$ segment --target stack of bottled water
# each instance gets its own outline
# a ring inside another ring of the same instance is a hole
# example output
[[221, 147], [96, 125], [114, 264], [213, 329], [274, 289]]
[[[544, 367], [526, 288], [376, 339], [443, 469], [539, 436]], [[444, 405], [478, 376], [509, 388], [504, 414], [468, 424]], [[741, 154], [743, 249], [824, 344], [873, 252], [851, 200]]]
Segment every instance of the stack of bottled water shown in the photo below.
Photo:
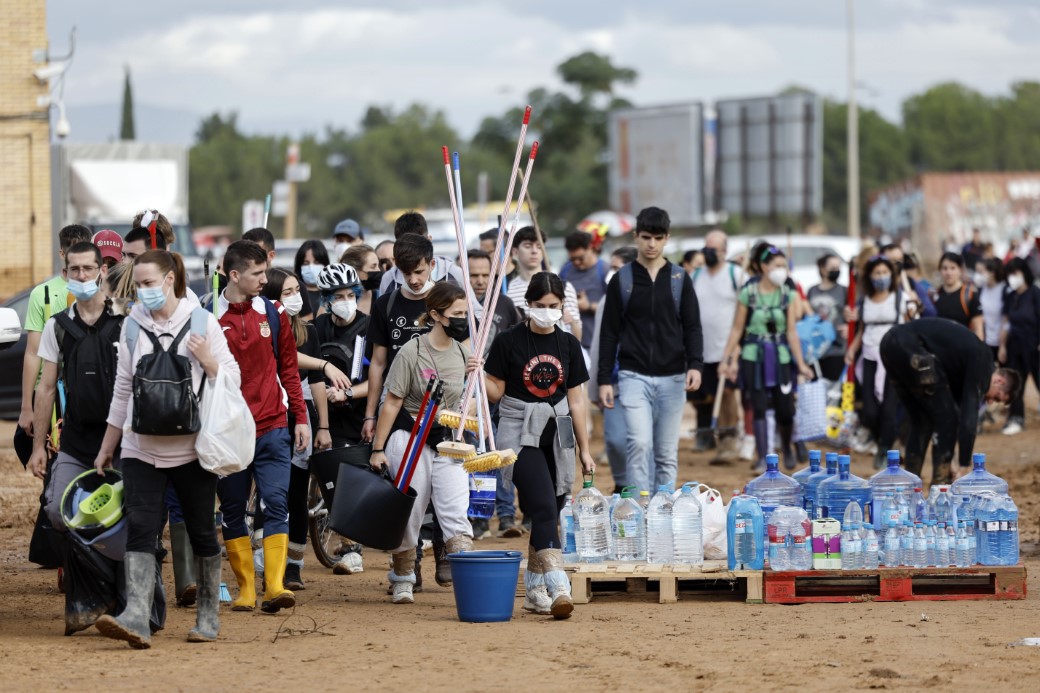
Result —
[[[803, 498], [801, 484], [778, 470], [779, 460], [777, 454], [767, 454], [766, 459], [767, 471], [748, 483], [745, 489], [745, 493], [756, 498], [759, 502], [764, 518], [767, 522], [775, 508], [782, 506], [797, 507], [803, 507]], [[768, 562], [768, 553], [766, 558]]]
[[774, 571], [799, 570], [808, 570], [812, 568], [811, 523], [804, 509], [798, 507], [780, 506], [771, 513], [766, 530], [769, 542], [769, 568]]
[[1019, 561], [1018, 509], [1011, 497], [986, 491], [981, 494], [975, 511], [977, 547], [977, 562], [983, 565], [1015, 565]]

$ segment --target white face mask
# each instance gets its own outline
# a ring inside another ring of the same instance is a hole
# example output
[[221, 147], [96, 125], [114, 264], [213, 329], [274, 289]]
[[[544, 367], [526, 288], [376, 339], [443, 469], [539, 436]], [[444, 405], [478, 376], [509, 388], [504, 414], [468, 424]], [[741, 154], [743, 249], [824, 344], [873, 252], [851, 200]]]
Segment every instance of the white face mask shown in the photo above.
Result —
[[290, 316], [295, 316], [302, 310], [303, 304], [302, 294], [297, 293], [283, 298], [281, 302]]
[[986, 274], [981, 272], [976, 272], [974, 275], [973, 280], [976, 286], [983, 287], [988, 285], [988, 278]]
[[1015, 273], [1017, 274], [1012, 274], [1007, 277], [1007, 284], [1011, 290], [1016, 291], [1024, 285], [1024, 279], [1022, 275]]
[[769, 271], [767, 276], [773, 284], [779, 287], [784, 285], [788, 277], [787, 269], [783, 267], [778, 267]]
[[346, 242], [341, 242], [334, 245], [335, 262], [339, 262], [343, 255], [350, 246], [350, 244]]
[[330, 307], [333, 314], [346, 322], [350, 322], [354, 317], [357, 307], [356, 301], [348, 300], [340, 300], [332, 303]]
[[543, 329], [551, 327], [562, 319], [563, 313], [561, 309], [553, 309], [541, 307], [542, 308], [529, 308], [528, 314], [532, 321], [538, 326]]
[[419, 291], [413, 292], [410, 287], [406, 284], [403, 285], [403, 287], [406, 291], [414, 296], [420, 296], [424, 295], [430, 291], [434, 287], [436, 283], [432, 279], [428, 279], [424, 285]]
[[616, 273], [616, 271], [615, 270], [611, 270], [606, 273], [605, 278], [605, 284], [609, 285], [610, 282], [613, 277]]

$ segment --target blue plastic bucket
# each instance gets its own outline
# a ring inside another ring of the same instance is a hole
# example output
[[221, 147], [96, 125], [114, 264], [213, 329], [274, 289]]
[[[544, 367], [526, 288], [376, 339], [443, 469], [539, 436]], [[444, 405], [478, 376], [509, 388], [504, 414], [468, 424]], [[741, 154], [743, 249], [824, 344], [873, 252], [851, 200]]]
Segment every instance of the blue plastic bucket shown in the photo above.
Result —
[[454, 592], [459, 621], [476, 623], [509, 621], [512, 616], [522, 554], [518, 551], [472, 551], [449, 554]]
[[497, 475], [495, 471], [489, 472], [476, 472], [470, 475], [469, 481], [470, 489], [470, 503], [468, 509], [468, 517], [475, 519], [490, 519], [494, 513], [497, 490]]

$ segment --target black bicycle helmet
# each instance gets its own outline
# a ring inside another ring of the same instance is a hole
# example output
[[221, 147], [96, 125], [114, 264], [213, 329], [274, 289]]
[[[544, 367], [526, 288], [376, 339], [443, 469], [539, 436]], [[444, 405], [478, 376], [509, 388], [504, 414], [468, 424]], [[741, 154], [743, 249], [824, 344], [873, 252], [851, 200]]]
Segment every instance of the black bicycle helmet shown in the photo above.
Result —
[[353, 267], [345, 263], [336, 263], [325, 267], [319, 274], [317, 280], [317, 286], [323, 297], [341, 289], [348, 288], [358, 290], [362, 287], [359, 276]]

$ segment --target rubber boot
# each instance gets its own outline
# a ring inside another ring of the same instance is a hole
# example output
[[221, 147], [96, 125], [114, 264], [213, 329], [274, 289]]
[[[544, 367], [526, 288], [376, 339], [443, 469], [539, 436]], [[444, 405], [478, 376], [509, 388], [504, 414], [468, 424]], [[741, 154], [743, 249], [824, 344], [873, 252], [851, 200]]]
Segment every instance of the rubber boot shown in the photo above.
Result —
[[284, 586], [288, 589], [294, 591], [301, 591], [305, 589], [301, 573], [304, 563], [306, 544], [290, 542], [288, 546], [286, 571], [284, 579]]
[[181, 522], [170, 524], [171, 550], [175, 584], [175, 599], [177, 606], [186, 607], [195, 605], [197, 586], [194, 570], [194, 558], [185, 524]]
[[522, 608], [529, 612], [544, 615], [551, 615], [552, 601], [549, 597], [546, 585], [544, 572], [541, 565], [541, 559], [531, 545], [528, 552], [528, 561], [524, 576], [525, 596]]
[[407, 551], [391, 554], [392, 569], [387, 575], [391, 585], [392, 601], [396, 604], [414, 604], [414, 596], [413, 592], [416, 579], [414, 569], [416, 561], [416, 550], [412, 549]]
[[782, 462], [785, 469], [792, 470], [797, 467], [797, 462], [792, 449], [793, 424], [790, 423], [786, 424], [777, 424], [777, 431], [780, 437], [781, 445]]
[[280, 610], [294, 607], [296, 603], [294, 594], [285, 588], [283, 582], [287, 558], [288, 540], [288, 534], [279, 534], [264, 537], [263, 542], [265, 573], [265, 595], [260, 609], [266, 613], [276, 613]]
[[768, 429], [768, 420], [764, 417], [760, 419], [756, 418], [753, 422], [753, 429], [755, 444], [758, 460], [752, 468], [754, 472], [765, 472], [765, 457], [769, 452]]
[[239, 590], [238, 596], [231, 604], [232, 611], [253, 611], [256, 606], [257, 597], [255, 583], [255, 573], [253, 561], [253, 552], [249, 536], [245, 536], [225, 541], [225, 546], [229, 562], [237, 581]]
[[151, 630], [149, 624], [155, 585], [156, 559], [153, 552], [127, 552], [124, 559], [126, 578], [126, 608], [117, 616], [103, 615], [94, 623], [102, 635], [109, 638], [126, 641], [135, 649], [150, 649]]
[[473, 547], [473, 538], [466, 535], [457, 535], [445, 541], [445, 562], [449, 564], [448, 569], [450, 576], [450, 563], [447, 559], [447, 555], [455, 553], [459, 553], [471, 551]]
[[544, 572], [546, 588], [551, 602], [550, 612], [556, 620], [567, 619], [572, 612], [574, 607], [571, 596], [569, 579], [563, 568], [562, 553], [560, 549], [544, 549], [537, 552], [541, 568]]
[[197, 603], [196, 626], [189, 631], [187, 638], [188, 642], [212, 642], [216, 640], [219, 630], [219, 601], [221, 577], [221, 558], [219, 554], [215, 556], [194, 559], [195, 575], [198, 587], [197, 594]]
[[438, 585], [444, 587], [452, 586], [452, 580], [449, 561], [446, 559], [447, 554], [445, 542], [434, 540], [433, 545], [433, 550], [435, 561], [435, 580]]

